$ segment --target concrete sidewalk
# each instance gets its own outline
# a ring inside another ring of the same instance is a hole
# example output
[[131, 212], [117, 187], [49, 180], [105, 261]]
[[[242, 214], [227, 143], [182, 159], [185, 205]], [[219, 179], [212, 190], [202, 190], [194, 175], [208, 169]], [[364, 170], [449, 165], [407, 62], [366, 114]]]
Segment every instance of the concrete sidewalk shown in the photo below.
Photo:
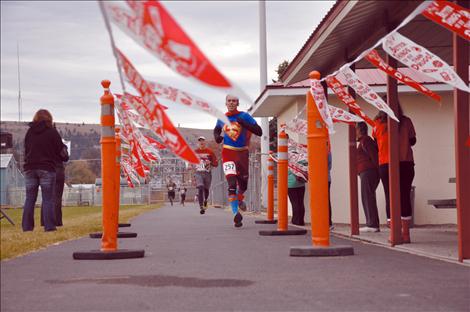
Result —
[[464, 266], [407, 254], [388, 249], [333, 237], [332, 244], [353, 244], [356, 255], [348, 257], [324, 258], [289, 258], [289, 247], [310, 244], [310, 236], [274, 237], [258, 236], [258, 230], [276, 228], [271, 225], [255, 225], [253, 216], [245, 216], [243, 228], [237, 229], [233, 227], [231, 214], [221, 209], [210, 208], [203, 216], [195, 205], [189, 204], [185, 207], [177, 206], [167, 207], [142, 215], [132, 221], [131, 231], [138, 233], [139, 237], [120, 240], [120, 248], [143, 248], [146, 252], [145, 258], [129, 260], [95, 261], [79, 261], [71, 259], [73, 251], [98, 249], [100, 242], [89, 238], [70, 241], [18, 258], [1, 262], [1, 311], [302, 311], [470, 311], [470, 269]]

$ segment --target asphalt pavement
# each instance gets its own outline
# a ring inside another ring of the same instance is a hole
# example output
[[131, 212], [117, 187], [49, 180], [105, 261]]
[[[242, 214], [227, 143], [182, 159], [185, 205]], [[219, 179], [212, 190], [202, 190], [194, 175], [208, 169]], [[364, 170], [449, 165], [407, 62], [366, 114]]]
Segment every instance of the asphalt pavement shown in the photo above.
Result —
[[231, 213], [224, 209], [210, 208], [203, 216], [192, 202], [183, 207], [178, 205], [164, 207], [135, 218], [130, 228], [120, 228], [121, 232], [130, 231], [138, 233], [138, 238], [119, 239], [119, 248], [132, 249], [145, 249], [145, 258], [121, 260], [72, 260], [73, 251], [99, 249], [100, 240], [87, 238], [64, 242], [24, 256], [1, 262], [1, 311], [390, 311], [470, 311], [470, 271], [469, 267], [396, 251], [364, 243], [332, 237], [332, 245], [353, 245], [355, 255], [344, 257], [303, 258], [289, 256], [290, 246], [310, 245], [310, 233], [302, 236], [259, 236], [258, 230], [275, 229], [276, 225], [259, 225], [254, 223], [255, 216], [245, 215], [242, 228], [234, 228]]

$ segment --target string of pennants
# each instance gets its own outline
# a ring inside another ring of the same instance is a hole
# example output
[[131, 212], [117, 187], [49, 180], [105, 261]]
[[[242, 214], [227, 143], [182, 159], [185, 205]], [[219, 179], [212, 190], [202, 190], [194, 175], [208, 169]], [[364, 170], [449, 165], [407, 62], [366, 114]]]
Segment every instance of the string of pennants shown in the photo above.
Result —
[[[222, 74], [210, 61], [178, 24], [160, 2], [155, 0], [141, 1], [127, 0], [124, 6], [120, 3], [108, 1], [99, 1], [100, 7], [109, 33], [121, 80], [123, 94], [118, 96], [118, 117], [123, 127], [121, 134], [123, 140], [122, 167], [130, 186], [139, 181], [138, 176], [144, 177], [148, 174], [150, 162], [158, 162], [160, 158], [158, 150], [165, 148], [181, 158], [191, 163], [199, 163], [199, 158], [179, 132], [165, 112], [166, 107], [159, 102], [157, 98], [164, 98], [174, 103], [202, 111], [228, 123], [226, 116], [213, 105], [201, 98], [184, 91], [159, 83], [146, 81], [126, 56], [115, 46], [110, 21], [136, 42], [177, 73], [188, 79], [210, 86], [223, 92], [236, 95], [251, 102], [250, 98], [241, 89]], [[367, 102], [397, 121], [395, 114], [380, 97], [349, 68], [354, 63], [363, 58], [387, 74], [435, 100], [440, 101], [439, 96], [419, 83], [385, 63], [375, 49], [381, 44], [384, 51], [408, 67], [461, 90], [470, 92], [468, 85], [462, 80], [448, 64], [428, 50], [398, 33], [398, 30], [420, 14], [453, 32], [465, 39], [470, 40], [470, 11], [448, 1], [437, 0], [420, 4], [398, 27], [360, 55], [353, 61], [344, 65], [336, 72], [320, 80], [311, 80], [310, 90], [322, 117], [330, 132], [334, 133], [333, 122], [349, 123], [363, 121], [373, 125], [372, 119], [365, 114], [348, 91], [346, 86], [350, 87]], [[328, 105], [321, 81], [325, 81], [327, 85], [336, 95], [353, 113]], [[286, 127], [297, 133], [306, 134], [306, 121], [300, 118], [300, 114]], [[144, 127], [151, 130], [157, 136], [157, 140], [141, 133], [138, 127]], [[123, 77], [140, 95], [127, 93]]]
[[[348, 122], [366, 121], [370, 126], [374, 126], [373, 120], [363, 112], [353, 97], [348, 93], [347, 85], [351, 88], [368, 103], [379, 110], [384, 112], [391, 118], [398, 121], [393, 112], [380, 96], [375, 92], [352, 71], [350, 66], [363, 58], [388, 75], [436, 101], [441, 102], [440, 96], [406, 75], [386, 63], [375, 49], [378, 45], [382, 45], [383, 50], [391, 56], [413, 70], [428, 76], [436, 80], [450, 85], [463, 91], [470, 92], [470, 88], [455, 72], [451, 66], [430, 51], [400, 34], [398, 30], [408, 23], [415, 17], [420, 14], [453, 32], [465, 39], [470, 41], [470, 11], [449, 1], [438, 0], [430, 2], [424, 2], [415, 9], [398, 27], [381, 39], [373, 46], [359, 55], [355, 60], [344, 65], [336, 72], [319, 80], [310, 80], [310, 91], [330, 134], [334, 133], [333, 122]], [[327, 102], [321, 81], [325, 81], [327, 85], [334, 93], [355, 115], [333, 108]], [[299, 134], [306, 134], [306, 121], [300, 118], [305, 108], [292, 120], [286, 125], [287, 129]]]

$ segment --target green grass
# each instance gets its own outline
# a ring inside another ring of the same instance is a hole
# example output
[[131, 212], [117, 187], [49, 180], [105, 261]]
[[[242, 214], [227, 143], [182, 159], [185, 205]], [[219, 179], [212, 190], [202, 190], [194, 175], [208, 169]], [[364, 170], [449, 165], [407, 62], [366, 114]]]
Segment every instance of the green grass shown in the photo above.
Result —
[[[102, 232], [102, 220], [101, 207], [81, 207], [63, 207], [63, 222], [64, 226], [58, 228], [58, 230], [53, 232], [45, 232], [42, 226], [41, 228], [39, 219], [40, 211], [39, 207], [35, 209], [35, 227], [33, 232], [23, 232], [21, 227], [22, 209], [12, 209], [4, 210], [16, 225], [12, 225], [4, 218], [0, 220], [0, 260], [10, 259], [57, 243], [86, 236], [91, 232]], [[120, 207], [119, 218], [119, 223], [126, 223], [132, 218], [142, 213], [153, 210], [160, 207], [159, 205], [130, 205]]]

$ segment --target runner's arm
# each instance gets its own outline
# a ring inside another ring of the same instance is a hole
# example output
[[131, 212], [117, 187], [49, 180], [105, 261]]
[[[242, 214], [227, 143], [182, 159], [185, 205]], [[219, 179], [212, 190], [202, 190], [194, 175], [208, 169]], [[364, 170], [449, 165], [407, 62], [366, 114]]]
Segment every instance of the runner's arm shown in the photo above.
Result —
[[220, 143], [223, 141], [223, 137], [221, 136], [222, 128], [219, 126], [217, 124], [213, 131], [215, 141], [219, 144]]
[[245, 128], [254, 134], [258, 136], [262, 136], [262, 131], [261, 127], [257, 124], [251, 124], [245, 120], [241, 118], [237, 118], [237, 122], [240, 124]]

